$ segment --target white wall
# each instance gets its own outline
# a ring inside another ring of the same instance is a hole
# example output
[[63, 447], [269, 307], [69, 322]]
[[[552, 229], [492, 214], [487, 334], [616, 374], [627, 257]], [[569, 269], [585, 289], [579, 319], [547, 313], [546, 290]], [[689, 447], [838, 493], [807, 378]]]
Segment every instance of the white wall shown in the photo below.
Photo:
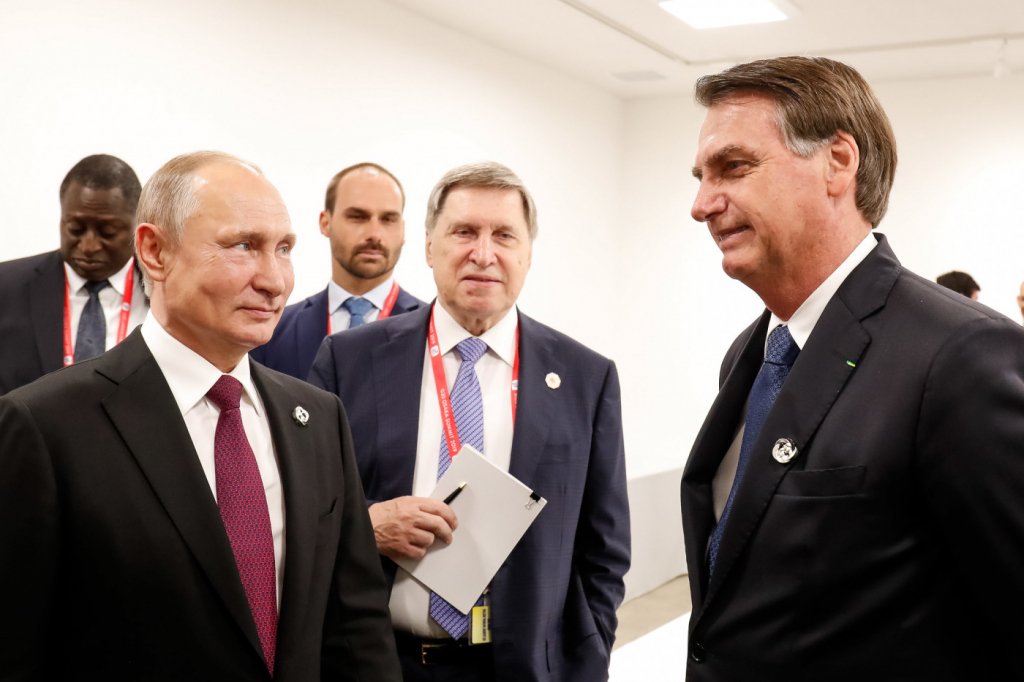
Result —
[[438, 26], [387, 3], [356, 0], [235, 1], [177, 0], [118, 1], [22, 0], [4, 3], [0, 32], [0, 144], [6, 163], [0, 201], [6, 210], [0, 261], [57, 247], [59, 182], [78, 158], [97, 152], [114, 153], [133, 165], [143, 181], [162, 163], [178, 153], [205, 148], [223, 149], [257, 162], [282, 191], [298, 234], [295, 300], [322, 288], [330, 274], [327, 244], [316, 229], [326, 183], [339, 168], [368, 159], [391, 168], [407, 188], [407, 244], [397, 278], [416, 294], [430, 298], [434, 287], [423, 257], [423, 216], [428, 191], [446, 170], [461, 163], [487, 158], [502, 161], [517, 171], [532, 190], [540, 208], [541, 229], [532, 272], [521, 300], [524, 311], [555, 324], [609, 354], [612, 349], [590, 303], [608, 298], [613, 288], [606, 276], [619, 232], [613, 220], [621, 170], [622, 104], [611, 95]]

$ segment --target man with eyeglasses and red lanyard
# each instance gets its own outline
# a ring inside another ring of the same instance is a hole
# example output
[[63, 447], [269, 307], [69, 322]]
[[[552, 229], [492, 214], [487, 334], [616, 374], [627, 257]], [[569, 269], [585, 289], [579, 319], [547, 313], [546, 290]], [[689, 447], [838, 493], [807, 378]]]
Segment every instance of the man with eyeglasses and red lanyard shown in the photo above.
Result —
[[60, 185], [60, 246], [59, 250], [0, 263], [0, 396], [57, 369], [95, 357], [115, 345], [143, 321], [149, 308], [132, 254], [132, 228], [141, 185], [133, 169], [117, 157], [102, 154], [85, 157], [70, 170]]
[[340, 170], [331, 180], [326, 191], [325, 206], [319, 217], [320, 232], [330, 240], [332, 259], [332, 278], [326, 289], [287, 307], [271, 341], [251, 352], [251, 357], [268, 367], [305, 380], [324, 336], [420, 308], [424, 303], [399, 287], [393, 275], [404, 243], [404, 190], [395, 176], [383, 167], [374, 163], [364, 162]]
[[[529, 269], [536, 230], [536, 207], [521, 180], [506, 167], [487, 161], [453, 169], [434, 187], [427, 208], [426, 255], [438, 289], [435, 303], [405, 315], [330, 337], [319, 351], [308, 380], [341, 396], [351, 421], [356, 455], [377, 543], [391, 583], [390, 608], [405, 682], [450, 680], [551, 681], [605, 681], [631, 552], [619, 385], [614, 363], [520, 312], [515, 303]], [[458, 519], [450, 506], [427, 497], [462, 444], [473, 444], [484, 456], [547, 500], [547, 504], [497, 572], [475, 609], [464, 615], [397, 566], [392, 559], [421, 557], [434, 542], [459, 543]]]

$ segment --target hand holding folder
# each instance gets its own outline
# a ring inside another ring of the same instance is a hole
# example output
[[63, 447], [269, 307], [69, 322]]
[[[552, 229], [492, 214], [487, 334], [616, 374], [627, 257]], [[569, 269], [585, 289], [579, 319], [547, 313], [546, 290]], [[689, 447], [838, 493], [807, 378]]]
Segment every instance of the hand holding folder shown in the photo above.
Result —
[[497, 468], [472, 446], [464, 445], [430, 496], [441, 501], [451, 497], [450, 504], [460, 520], [450, 545], [435, 542], [421, 560], [399, 559], [397, 563], [428, 588], [438, 594], [463, 613], [467, 613], [547, 502], [508, 473]]

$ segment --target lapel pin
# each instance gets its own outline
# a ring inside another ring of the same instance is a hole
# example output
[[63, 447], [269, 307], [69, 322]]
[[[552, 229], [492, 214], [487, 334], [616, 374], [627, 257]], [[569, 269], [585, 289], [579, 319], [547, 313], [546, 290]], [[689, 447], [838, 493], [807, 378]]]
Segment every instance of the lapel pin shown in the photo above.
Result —
[[307, 426], [310, 416], [307, 410], [300, 406], [296, 406], [291, 414], [293, 419], [299, 426]]
[[780, 438], [775, 443], [772, 450], [772, 455], [775, 460], [782, 464], [788, 463], [798, 455], [798, 449], [794, 443], [788, 438]]
[[551, 389], [558, 389], [561, 384], [561, 380], [558, 374], [551, 372], [546, 375], [545, 380], [547, 386]]

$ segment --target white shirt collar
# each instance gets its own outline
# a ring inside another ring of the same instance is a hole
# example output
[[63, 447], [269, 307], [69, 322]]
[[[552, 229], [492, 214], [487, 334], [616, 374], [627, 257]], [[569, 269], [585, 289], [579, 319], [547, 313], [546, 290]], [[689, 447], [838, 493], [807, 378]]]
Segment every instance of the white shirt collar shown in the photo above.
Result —
[[787, 322], [772, 313], [768, 328], [768, 334], [778, 326], [784, 324], [788, 325], [790, 333], [797, 346], [802, 349], [805, 345], [824, 309], [848, 276], [867, 256], [876, 247], [877, 243], [872, 230], [864, 238], [847, 257], [796, 310]]
[[[482, 334], [479, 338], [485, 342], [490, 350], [510, 366], [514, 365], [518, 320], [518, 309], [514, 304], [511, 309], [494, 325]], [[447, 354], [460, 342], [473, 336], [470, 332], [466, 330], [439, 304], [435, 302], [433, 306], [434, 319], [440, 347], [442, 354]]]
[[[166, 380], [178, 407], [183, 415], [197, 405], [223, 374], [219, 369], [167, 332], [150, 311], [141, 327], [143, 338], [158, 364]], [[252, 380], [248, 355], [245, 355], [229, 374], [241, 383], [243, 390], [243, 399], [248, 400], [258, 416], [262, 417], [263, 406]]]
[[349, 292], [332, 280], [328, 283], [329, 314], [336, 312], [343, 302], [354, 296], [358, 296], [367, 299], [375, 306], [377, 310], [381, 310], [394, 282], [394, 277], [392, 276], [370, 291], [360, 296]]
[[[117, 272], [110, 276], [108, 280], [112, 288], [117, 294], [123, 298], [125, 293], [125, 280], [130, 268], [134, 266], [134, 258], [129, 258], [128, 262]], [[70, 294], [73, 295], [80, 291], [86, 285], [87, 280], [74, 271], [67, 262], [63, 263], [67, 279]]]

